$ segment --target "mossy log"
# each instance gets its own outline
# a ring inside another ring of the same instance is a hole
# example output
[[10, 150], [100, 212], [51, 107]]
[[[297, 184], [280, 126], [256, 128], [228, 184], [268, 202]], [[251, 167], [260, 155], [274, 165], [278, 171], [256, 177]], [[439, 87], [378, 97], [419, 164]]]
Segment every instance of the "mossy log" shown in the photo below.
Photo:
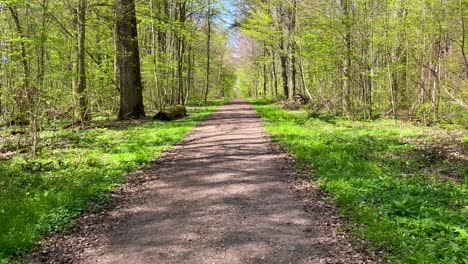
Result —
[[184, 117], [186, 114], [186, 110], [185, 106], [180, 105], [176, 105], [176, 106], [165, 109], [159, 112], [154, 116], [153, 117], [154, 120], [160, 120], [169, 121], [177, 118]]

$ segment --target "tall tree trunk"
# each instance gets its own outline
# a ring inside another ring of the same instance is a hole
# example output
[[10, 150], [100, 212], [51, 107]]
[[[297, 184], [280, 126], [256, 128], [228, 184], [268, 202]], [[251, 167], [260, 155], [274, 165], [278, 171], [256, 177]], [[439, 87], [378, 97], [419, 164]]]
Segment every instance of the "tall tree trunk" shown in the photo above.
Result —
[[210, 59], [211, 47], [211, 11], [211, 0], [209, 0], [208, 4], [207, 19], [207, 49], [206, 56], [207, 60], [206, 67], [205, 85], [204, 98], [204, 102], [206, 102], [208, 97], [210, 81]]
[[185, 103], [187, 104], [189, 100], [191, 91], [193, 87], [194, 79], [194, 71], [195, 55], [194, 48], [191, 46], [189, 50], [188, 61], [187, 76], [188, 74], [187, 82], [187, 86], [185, 99]]
[[307, 86], [307, 84], [305, 74], [303, 59], [302, 52], [302, 47], [300, 43], [298, 46], [297, 44], [299, 55], [298, 53], [299, 59], [299, 67], [301, 76], [301, 80], [303, 88], [310, 100], [312, 101], [312, 96]]
[[275, 100], [279, 99], [278, 98], [278, 85], [276, 69], [276, 58], [274, 48], [272, 48], [272, 61], [271, 66], [272, 82], [273, 87], [272, 87]]
[[461, 23], [461, 41], [460, 45], [461, 47], [461, 51], [464, 61], [464, 65], [465, 75], [468, 80], [468, 58], [466, 52], [466, 30], [467, 32], [466, 25], [464, 11], [462, 0], [459, 0], [460, 13]]
[[[184, 88], [183, 71], [185, 52], [185, 38], [183, 34], [179, 34], [178, 38], [178, 64], [177, 69], [178, 75], [177, 73], [178, 83], [178, 94], [177, 98], [178, 104], [185, 104], [184, 95]], [[183, 1], [178, 3], [179, 11], [179, 21], [183, 27], [184, 23], [185, 25], [186, 11], [186, 1]]]
[[47, 14], [48, 12], [48, 1], [46, 0], [42, 0], [41, 5], [42, 9], [41, 18], [41, 38], [42, 40], [39, 47], [38, 66], [38, 71], [37, 78], [39, 86], [39, 89], [42, 91], [44, 87], [45, 73], [46, 51], [47, 30], [46, 25], [48, 18]]
[[290, 75], [289, 79], [290, 83], [289, 86], [290, 90], [289, 95], [291, 100], [293, 97], [295, 93], [296, 95], [296, 74], [297, 76], [296, 65], [295, 48], [293, 44], [293, 43], [290, 44], [289, 53], [289, 69]]
[[145, 116], [142, 93], [142, 89], [139, 53], [137, 26], [134, 0], [116, 0], [115, 10], [116, 14], [116, 26], [118, 55], [118, 60], [120, 76], [120, 108], [118, 117], [121, 119], [128, 118], [133, 118], [138, 119]]
[[395, 121], [396, 122], [397, 115], [395, 95], [394, 82], [393, 84], [392, 74], [390, 68], [390, 59], [387, 65], [388, 75], [389, 88], [390, 96], [391, 109], [392, 113], [392, 117]]
[[183, 68], [184, 63], [185, 49], [185, 41], [183, 38], [180, 43], [179, 50], [179, 54], [178, 71], [178, 103], [181, 104], [185, 104], [185, 103], [184, 96], [185, 98], [184, 89]]
[[290, 96], [292, 100], [292, 96], [296, 93], [297, 88], [296, 79], [297, 72], [296, 65], [296, 39], [295, 40], [296, 32], [297, 10], [297, 0], [292, 0], [292, 7], [289, 13], [290, 26], [289, 27], [289, 44], [290, 48], [289, 50], [290, 56], [289, 54], [290, 60], [290, 69], [291, 76], [290, 78], [291, 82], [290, 89], [291, 89]]
[[281, 49], [280, 59], [282, 71], [282, 75], [283, 91], [285, 98], [289, 98], [290, 94], [289, 94], [288, 65], [288, 60], [285, 48], [284, 40], [281, 40], [280, 43], [280, 51]]
[[[31, 89], [30, 84], [31, 74], [25, 41], [20, 41], [21, 58], [21, 62], [23, 69], [24, 76], [23, 79], [23, 90], [22, 92], [26, 94], [21, 95], [17, 103], [18, 103], [20, 110], [20, 114], [24, 119], [26, 117], [26, 113], [29, 111], [30, 105], [27, 101], [28, 94], [30, 89]], [[16, 8], [8, 5], [8, 8], [15, 24], [17, 33], [20, 37], [23, 40], [27, 37], [24, 34], [23, 29], [21, 25], [18, 13]]]
[[155, 8], [153, 0], [150, 0], [150, 6], [151, 28], [151, 49], [153, 68], [152, 70], [154, 83], [154, 87], [151, 87], [150, 90], [155, 90], [156, 96], [152, 98], [153, 103], [160, 112], [164, 109], [164, 97], [161, 92], [161, 87], [160, 89], [158, 74], [157, 67], [159, 56], [159, 49], [157, 46], [157, 39], [155, 26], [154, 19], [154, 10]]
[[258, 97], [258, 78], [259, 80], [258, 75], [260, 74], [256, 73], [256, 75], [254, 79], [253, 85], [253, 89], [255, 94], [255, 99], [259, 98]]
[[289, 76], [289, 62], [290, 64], [289, 55], [288, 35], [287, 24], [287, 17], [285, 4], [281, 3], [278, 8], [279, 21], [280, 25], [281, 33], [281, 38], [279, 43], [280, 53], [280, 59], [282, 71], [283, 92], [286, 99], [289, 99], [290, 95]]
[[268, 82], [267, 73], [267, 49], [265, 44], [264, 42], [263, 49], [264, 62], [263, 65], [263, 96], [266, 97], [267, 95], [267, 86]]
[[78, 28], [77, 67], [77, 78], [76, 95], [78, 102], [78, 120], [81, 127], [85, 126], [87, 122], [91, 119], [88, 109], [86, 91], [86, 63], [85, 59], [86, 53], [85, 45], [86, 31], [86, 18], [87, 0], [79, 0], [78, 7], [78, 17], [77, 24]]
[[343, 90], [342, 99], [343, 111], [350, 114], [351, 110], [351, 98], [350, 100], [351, 92], [351, 58], [352, 54], [351, 45], [351, 19], [349, 9], [349, 0], [340, 0], [341, 7], [343, 12], [343, 19], [342, 21], [345, 28], [345, 56], [343, 64]]

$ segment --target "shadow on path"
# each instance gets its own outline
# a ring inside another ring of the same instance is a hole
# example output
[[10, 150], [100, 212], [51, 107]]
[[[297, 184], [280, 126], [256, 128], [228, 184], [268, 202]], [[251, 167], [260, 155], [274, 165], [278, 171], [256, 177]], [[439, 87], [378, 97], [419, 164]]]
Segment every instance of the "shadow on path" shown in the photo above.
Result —
[[81, 262], [96, 263], [363, 263], [359, 256], [354, 259], [347, 257], [351, 249], [346, 243], [342, 243], [330, 227], [326, 228], [324, 216], [306, 214], [303, 204], [285, 182], [288, 172], [285, 156], [279, 154], [272, 147], [270, 138], [266, 135], [260, 120], [250, 105], [243, 100], [234, 100], [217, 110], [211, 118], [200, 124], [184, 141], [167, 152], [151, 165], [150, 169], [145, 172], [146, 180], [141, 182], [135, 191], [129, 194], [129, 202], [115, 208], [110, 213], [109, 223], [103, 235], [103, 243], [86, 249]]

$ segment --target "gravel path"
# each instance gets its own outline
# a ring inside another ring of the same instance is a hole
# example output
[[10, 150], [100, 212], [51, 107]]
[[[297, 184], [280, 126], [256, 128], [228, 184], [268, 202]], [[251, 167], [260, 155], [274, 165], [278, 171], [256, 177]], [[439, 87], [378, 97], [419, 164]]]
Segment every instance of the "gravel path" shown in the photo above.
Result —
[[334, 263], [374, 263], [372, 256], [354, 251], [336, 230], [339, 225], [334, 209], [320, 202], [319, 193], [313, 185], [297, 179], [291, 167], [292, 160], [280, 152], [263, 129], [261, 121], [249, 104], [241, 100], [234, 100], [217, 110], [210, 119], [203, 122], [181, 143], [160, 157], [149, 169], [139, 173], [132, 182], [125, 185], [116, 192], [112, 207], [100, 214], [83, 216], [80, 220], [80, 226], [68, 233], [49, 238], [42, 250], [34, 255], [33, 262], [61, 263], [65, 262], [88, 263]]

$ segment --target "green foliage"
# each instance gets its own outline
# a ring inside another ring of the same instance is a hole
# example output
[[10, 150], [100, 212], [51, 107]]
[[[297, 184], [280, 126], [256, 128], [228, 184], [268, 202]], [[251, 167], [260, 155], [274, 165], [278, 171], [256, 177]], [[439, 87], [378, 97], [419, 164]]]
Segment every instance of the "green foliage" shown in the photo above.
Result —
[[181, 140], [187, 132], [193, 128], [197, 122], [205, 118], [223, 102], [219, 101], [204, 107], [189, 108], [189, 117], [171, 122], [149, 122], [135, 126], [111, 128], [99, 128], [78, 131], [62, 130], [56, 132], [44, 131], [44, 143], [35, 162], [31, 163], [22, 156], [17, 156], [9, 161], [0, 161], [0, 264], [10, 256], [26, 253], [40, 236], [71, 226], [75, 217], [87, 209], [89, 202], [100, 204], [109, 201], [109, 191], [124, 181], [125, 174], [143, 166], [149, 161], [154, 159], [163, 151]]
[[[466, 263], [468, 258], [468, 207], [467, 170], [454, 166], [446, 161], [429, 158], [427, 153], [412, 144], [399, 141], [399, 127], [389, 120], [380, 120], [373, 122], [356, 122], [330, 117], [310, 118], [306, 112], [287, 112], [275, 106], [256, 102], [256, 110], [267, 123], [266, 127], [275, 139], [287, 145], [291, 153], [304, 162], [312, 164], [315, 169], [310, 176], [319, 183], [320, 187], [334, 195], [343, 215], [351, 219], [350, 228], [357, 235], [369, 241], [371, 249], [385, 249], [389, 254], [388, 261], [392, 263]], [[411, 127], [404, 130], [404, 136], [412, 138], [423, 137], [423, 128]], [[448, 177], [454, 171], [464, 178], [456, 181]]]
[[[411, 119], [429, 124], [440, 123], [466, 125], [467, 77], [466, 41], [467, 35], [467, 1], [396, 1], [392, 0], [372, 1], [354, 0], [326, 1], [240, 0], [248, 9], [240, 20], [239, 63], [238, 70], [244, 93], [253, 97], [260, 95], [258, 87], [266, 79], [267, 93], [279, 99], [286, 94], [299, 93], [310, 96], [315, 109], [334, 113], [341, 112], [356, 119], [366, 119], [392, 115], [399, 119]], [[296, 81], [288, 84], [288, 79], [295, 75]], [[285, 83], [290, 89], [285, 90]]]

